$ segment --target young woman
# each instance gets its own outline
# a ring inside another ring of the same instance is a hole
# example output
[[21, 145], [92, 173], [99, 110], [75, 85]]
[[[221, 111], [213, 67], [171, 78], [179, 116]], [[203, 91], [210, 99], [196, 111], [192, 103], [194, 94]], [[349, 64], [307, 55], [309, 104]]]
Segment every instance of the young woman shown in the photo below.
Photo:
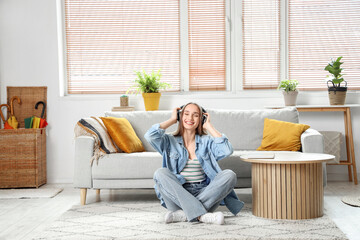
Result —
[[[158, 169], [154, 174], [155, 188], [158, 197], [161, 201], [162, 205], [170, 211], [165, 215], [165, 223], [184, 221], [198, 221], [207, 223], [224, 224], [224, 217], [222, 212], [214, 212], [219, 205], [224, 203], [231, 212], [235, 215], [243, 208], [244, 203], [239, 200], [233, 190], [237, 179], [236, 174], [230, 170], [221, 170], [217, 162], [233, 153], [232, 147], [226, 136], [218, 132], [211, 123], [209, 113], [206, 113], [204, 109], [195, 103], [189, 103], [180, 108], [175, 108], [170, 119], [161, 123], [155, 124], [149, 129], [145, 135], [146, 140], [163, 156], [163, 167]], [[174, 134], [165, 134], [165, 130], [172, 125], [177, 123], [179, 120], [178, 129]], [[207, 132], [213, 136], [206, 135]]]

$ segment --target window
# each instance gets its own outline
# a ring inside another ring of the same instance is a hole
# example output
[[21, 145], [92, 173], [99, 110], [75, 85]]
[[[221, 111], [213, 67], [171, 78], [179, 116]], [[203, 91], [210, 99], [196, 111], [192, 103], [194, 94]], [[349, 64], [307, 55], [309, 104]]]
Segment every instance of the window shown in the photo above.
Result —
[[201, 90], [226, 90], [226, 54], [225, 13], [225, 0], [190, 0], [189, 3], [188, 19], [189, 33], [189, 89], [198, 91]]
[[180, 90], [180, 68], [179, 5], [177, 0], [125, 1], [65, 0], [67, 59], [68, 94], [91, 93], [124, 93], [132, 85], [135, 78], [134, 70], [139, 70], [143, 69], [147, 71], [162, 69], [163, 80], [171, 84], [174, 91]]
[[[335, 1], [319, 0], [245, 0], [239, 1], [217, 0], [64, 0], [65, 4], [67, 87], [68, 94], [94, 93], [124, 93], [133, 83], [135, 76], [134, 71], [143, 69], [147, 71], [162, 69], [162, 80], [172, 84], [173, 88], [167, 91], [218, 91], [229, 90], [231, 73], [233, 84], [242, 86], [236, 90], [259, 89], [275, 89], [282, 78], [296, 79], [300, 82], [299, 88], [305, 90], [326, 90], [325, 78], [328, 74], [324, 69], [331, 58], [343, 57], [344, 78], [348, 83], [349, 89], [360, 89], [360, 1], [342, 0]], [[227, 15], [231, 4], [232, 8], [232, 16]], [[236, 65], [236, 69], [229, 68]], [[232, 58], [230, 62], [230, 50]]]
[[[360, 13], [360, 1], [342, 0], [337, 1], [317, 0], [288, 0], [284, 2], [277, 0], [262, 0], [257, 1], [242, 0], [242, 27], [243, 89], [277, 88], [280, 78], [298, 79], [299, 83], [299, 89], [308, 90], [323, 90], [327, 89], [325, 80], [328, 73], [324, 69], [331, 58], [343, 57], [344, 78], [348, 83], [349, 89], [360, 89]], [[280, 11], [283, 7], [287, 11]]]
[[255, 89], [274, 88], [278, 86], [280, 75], [280, 0], [243, 0], [242, 11], [242, 38], [243, 74], [243, 89]]
[[[181, 18], [180, 9], [180, 0], [117, 0], [109, 1], [87, 0], [65, 0], [66, 52], [67, 80], [67, 94], [87, 94], [124, 93], [132, 85], [135, 78], [134, 70], [139, 70], [143, 69], [147, 71], [162, 69], [162, 80], [172, 84], [170, 91], [181, 91], [181, 64], [186, 64], [190, 75], [183, 77], [184, 81], [188, 81], [188, 90], [225, 90], [226, 77], [225, 72], [225, 0], [188, 0], [188, 18]], [[181, 51], [187, 51], [189, 60], [181, 61]], [[188, 40], [188, 49], [182, 49], [181, 40]], [[188, 29], [184, 30], [180, 28], [181, 21], [188, 25]]]
[[309, 0], [289, 0], [289, 78], [296, 79], [300, 82], [299, 89], [312, 90], [326, 89], [326, 84], [325, 79], [328, 72], [323, 70], [331, 58], [335, 58], [342, 56], [344, 78], [348, 83], [348, 89], [360, 89], [360, 1], [342, 0], [335, 1], [319, 0], [307, 1]]

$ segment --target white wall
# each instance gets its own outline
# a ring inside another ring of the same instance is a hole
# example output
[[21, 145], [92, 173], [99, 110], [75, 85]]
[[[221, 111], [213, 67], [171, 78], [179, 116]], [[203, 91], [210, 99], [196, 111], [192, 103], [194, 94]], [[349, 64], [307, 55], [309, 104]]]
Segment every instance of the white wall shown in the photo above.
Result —
[[[48, 86], [48, 108], [47, 117], [49, 122], [47, 144], [48, 182], [57, 183], [71, 183], [73, 178], [73, 158], [74, 152], [73, 129], [76, 122], [81, 118], [91, 116], [98, 116], [111, 109], [111, 107], [119, 105], [119, 95], [114, 96], [76, 97], [60, 97], [59, 83], [58, 48], [56, 0], [0, 0], [0, 87], [1, 103], [6, 103], [6, 86]], [[271, 91], [249, 91], [216, 95], [207, 94], [195, 95], [166, 95], [161, 98], [160, 109], [171, 109], [190, 101], [195, 101], [207, 108], [238, 109], [247, 109], [262, 108], [266, 106], [283, 104], [283, 100], [280, 92], [273, 90]], [[319, 130], [330, 130], [344, 132], [343, 113], [300, 113], [300, 121], [309, 125], [313, 128]], [[328, 104], [327, 92], [323, 92], [303, 92], [299, 94], [298, 104]], [[353, 128], [355, 147], [355, 153], [358, 169], [360, 169], [360, 127], [359, 123], [360, 117], [360, 108], [352, 110]], [[347, 168], [343, 166], [328, 166], [329, 179], [347, 179]], [[143, 101], [140, 95], [130, 97], [130, 105], [135, 106], [137, 110], [144, 110]], [[359, 93], [349, 91], [346, 103], [360, 103]], [[342, 150], [342, 159], [346, 159], [346, 154]]]

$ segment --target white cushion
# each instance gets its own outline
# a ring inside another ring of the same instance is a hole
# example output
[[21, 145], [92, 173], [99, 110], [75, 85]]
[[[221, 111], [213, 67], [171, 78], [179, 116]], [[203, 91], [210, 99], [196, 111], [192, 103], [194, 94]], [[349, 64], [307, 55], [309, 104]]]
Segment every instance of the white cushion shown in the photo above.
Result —
[[333, 131], [319, 131], [324, 137], [324, 153], [334, 155], [335, 157], [335, 159], [331, 161], [327, 162], [330, 163], [335, 163], [339, 164], [340, 160], [340, 153], [342, 141], [342, 136], [341, 132]]
[[267, 118], [296, 123], [298, 123], [298, 113], [295, 107], [290, 107], [292, 108], [276, 109], [248, 110], [215, 110], [209, 109], [208, 111], [211, 117], [211, 122], [218, 131], [225, 134], [228, 138], [234, 149], [235, 150], [256, 150], [261, 144], [263, 135], [264, 119]]

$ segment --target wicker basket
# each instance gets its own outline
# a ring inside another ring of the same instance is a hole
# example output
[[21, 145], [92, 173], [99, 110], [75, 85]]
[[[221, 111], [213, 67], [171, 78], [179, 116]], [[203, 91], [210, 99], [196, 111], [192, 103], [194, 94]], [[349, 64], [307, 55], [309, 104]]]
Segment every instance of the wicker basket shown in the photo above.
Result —
[[19, 129], [0, 129], [0, 188], [38, 187], [46, 183], [47, 179], [46, 170], [46, 138], [45, 129], [24, 129], [24, 119], [33, 116], [41, 117], [42, 107], [35, 109], [35, 105], [38, 101], [42, 101], [46, 103], [47, 97], [47, 87], [7, 87], [7, 93], [8, 105], [12, 96], [18, 96], [21, 100], [21, 104], [14, 103], [14, 114], [19, 123]]
[[38, 187], [46, 183], [47, 179], [46, 176], [46, 138], [45, 129], [0, 129], [0, 188]]
[[330, 105], [344, 105], [345, 103], [346, 97], [347, 87], [329, 87], [328, 90]]
[[126, 97], [120, 97], [120, 106], [125, 107], [129, 106], [128, 105], [128, 99], [130, 98]]

